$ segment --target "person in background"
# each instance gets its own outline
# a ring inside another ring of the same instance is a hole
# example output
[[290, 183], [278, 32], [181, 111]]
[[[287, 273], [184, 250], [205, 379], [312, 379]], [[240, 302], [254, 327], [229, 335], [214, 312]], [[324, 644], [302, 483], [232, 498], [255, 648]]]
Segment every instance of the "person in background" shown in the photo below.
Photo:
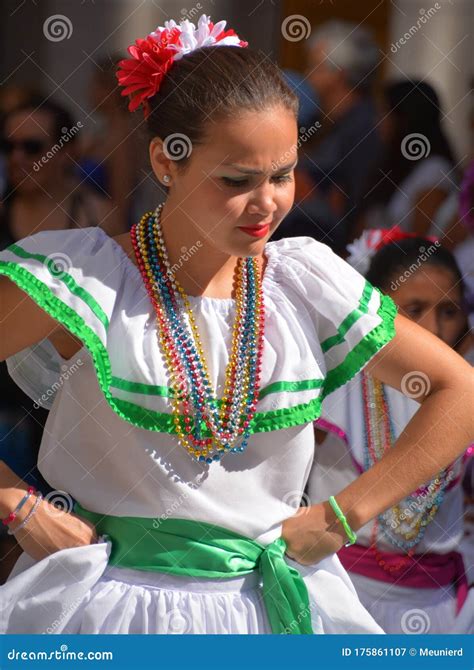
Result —
[[[26, 86], [13, 83], [3, 85], [0, 89], [0, 124], [9, 112], [21, 105], [25, 104], [31, 98], [38, 95], [36, 90]], [[7, 186], [7, 176], [6, 157], [0, 152], [0, 193], [4, 193]]]
[[437, 93], [428, 83], [421, 81], [402, 80], [386, 84], [384, 89], [381, 128], [385, 146], [383, 157], [374, 169], [365, 190], [364, 202], [360, 205], [361, 215], [354, 235], [359, 236], [364, 228], [389, 228], [396, 224], [404, 230], [422, 235], [433, 234], [440, 238], [445, 224], [436, 223], [436, 217], [440, 215], [442, 206], [450, 194], [456, 190], [457, 179], [454, 152], [441, 124], [441, 105]]
[[[412, 494], [364, 527], [358, 533], [357, 543], [338, 552], [338, 556], [349, 573], [363, 604], [387, 633], [466, 633], [474, 631], [474, 590], [468, 588], [467, 574], [473, 555], [459, 553], [464, 532], [463, 515], [463, 473], [472, 450], [470, 446], [465, 454]], [[307, 491], [311, 503], [334, 493], [364, 472], [389, 449], [418, 409], [421, 397], [429, 392], [430, 380], [420, 372], [409, 373], [400, 392], [380, 383], [363, 370], [344, 387], [329, 395], [323, 403], [321, 418], [315, 422], [317, 447]], [[399, 229], [366, 231], [362, 239], [350, 246], [349, 262], [360, 269], [364, 266], [367, 280], [391, 296], [401, 313], [433, 333], [457, 351], [471, 337], [464, 307], [463, 280], [452, 254], [431, 239], [404, 234]], [[449, 415], [439, 419], [449, 423]]]
[[[458, 228], [462, 228], [464, 232], [464, 237], [454, 250], [454, 254], [463, 274], [466, 286], [468, 308], [471, 327], [474, 327], [474, 161], [467, 167], [462, 180], [459, 198], [458, 224]], [[470, 363], [474, 364], [474, 354]]]
[[311, 140], [301, 144], [299, 164], [296, 173], [296, 207], [278, 231], [278, 237], [308, 235], [331, 246], [337, 252], [344, 253], [347, 233], [355, 216], [356, 205], [361, 198], [361, 191], [382, 148], [377, 125], [377, 112], [372, 89], [380, 57], [379, 49], [371, 33], [363, 27], [348, 22], [331, 21], [320, 26], [308, 41], [306, 79], [314, 90], [321, 108], [320, 128], [312, 135]]
[[5, 156], [7, 167], [7, 187], [2, 199], [0, 210], [0, 248], [4, 248], [10, 244], [31, 234], [45, 230], [99, 226], [110, 234], [118, 234], [123, 231], [117, 226], [116, 217], [109, 199], [99, 196], [77, 178], [75, 171], [77, 162], [76, 145], [82, 125], [79, 120], [75, 122], [67, 110], [51, 99], [31, 98], [29, 101], [12, 110], [4, 117], [1, 132], [0, 153]]
[[286, 69], [281, 72], [285, 80], [294, 91], [298, 97], [299, 102], [298, 119], [299, 132], [303, 132], [316, 121], [321, 119], [321, 110], [319, 102], [319, 98], [314, 88], [309, 82], [306, 76], [296, 71], [290, 69]]
[[121, 232], [128, 231], [133, 222], [132, 211], [135, 193], [139, 180], [139, 167], [136, 146], [141, 137], [137, 129], [140, 121], [128, 114], [126, 101], [120, 95], [115, 75], [117, 63], [123, 56], [116, 54], [98, 60], [97, 67], [92, 77], [89, 96], [92, 109], [92, 117], [96, 122], [88, 127], [80, 148], [81, 156], [79, 162], [81, 177], [100, 194], [110, 198], [115, 207], [115, 218], [120, 223]]

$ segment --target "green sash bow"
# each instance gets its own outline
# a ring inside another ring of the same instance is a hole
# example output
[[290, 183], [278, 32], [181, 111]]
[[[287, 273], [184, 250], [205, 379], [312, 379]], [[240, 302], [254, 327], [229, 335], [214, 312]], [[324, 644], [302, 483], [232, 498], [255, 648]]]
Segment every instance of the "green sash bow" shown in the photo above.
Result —
[[266, 546], [217, 525], [185, 519], [168, 518], [162, 519], [108, 516], [86, 510], [76, 502], [74, 512], [94, 523], [99, 535], [108, 535], [112, 543], [109, 563], [120, 567], [207, 579], [241, 577], [259, 568], [262, 578], [264, 603], [273, 634], [313, 634], [308, 592], [303, 579], [297, 570], [287, 564], [284, 558], [286, 543], [281, 537]]

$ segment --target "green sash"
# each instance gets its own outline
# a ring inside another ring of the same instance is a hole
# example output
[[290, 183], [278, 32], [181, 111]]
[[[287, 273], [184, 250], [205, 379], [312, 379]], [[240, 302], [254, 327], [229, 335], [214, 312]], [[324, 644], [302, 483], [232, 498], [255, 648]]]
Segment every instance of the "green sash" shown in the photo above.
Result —
[[99, 535], [107, 535], [113, 543], [109, 563], [121, 567], [208, 579], [241, 577], [258, 568], [262, 576], [264, 601], [272, 632], [276, 634], [313, 634], [308, 592], [303, 579], [297, 570], [287, 564], [284, 558], [286, 543], [281, 537], [266, 546], [217, 525], [185, 519], [168, 518], [162, 519], [108, 516], [86, 510], [76, 502], [74, 512], [94, 523]]

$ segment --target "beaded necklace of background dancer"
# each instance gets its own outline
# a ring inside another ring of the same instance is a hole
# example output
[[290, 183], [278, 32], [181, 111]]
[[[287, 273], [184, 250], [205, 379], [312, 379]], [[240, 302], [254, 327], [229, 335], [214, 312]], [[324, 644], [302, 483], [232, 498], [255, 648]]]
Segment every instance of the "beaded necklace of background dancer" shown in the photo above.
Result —
[[[434, 519], [442, 503], [446, 489], [453, 476], [453, 466], [450, 465], [429, 482], [425, 487], [419, 489], [375, 519], [371, 535], [371, 547], [381, 568], [389, 572], [395, 572], [408, 566], [417, 546], [423, 537], [427, 527]], [[363, 396], [364, 416], [364, 469], [368, 470], [375, 463], [381, 459], [386, 451], [392, 446], [395, 440], [394, 429], [384, 385], [363, 370], [361, 374]], [[379, 529], [391, 544], [407, 554], [408, 558], [393, 566], [387, 566], [381, 557], [376, 547], [377, 533]]]

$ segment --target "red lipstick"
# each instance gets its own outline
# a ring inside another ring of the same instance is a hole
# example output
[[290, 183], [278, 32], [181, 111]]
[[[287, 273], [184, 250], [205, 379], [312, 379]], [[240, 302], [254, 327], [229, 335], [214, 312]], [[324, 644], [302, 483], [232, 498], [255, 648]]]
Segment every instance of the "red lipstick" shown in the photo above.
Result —
[[271, 225], [267, 224], [263, 226], [243, 227], [239, 227], [240, 230], [246, 233], [251, 236], [258, 238], [263, 238], [268, 234], [270, 226]]

